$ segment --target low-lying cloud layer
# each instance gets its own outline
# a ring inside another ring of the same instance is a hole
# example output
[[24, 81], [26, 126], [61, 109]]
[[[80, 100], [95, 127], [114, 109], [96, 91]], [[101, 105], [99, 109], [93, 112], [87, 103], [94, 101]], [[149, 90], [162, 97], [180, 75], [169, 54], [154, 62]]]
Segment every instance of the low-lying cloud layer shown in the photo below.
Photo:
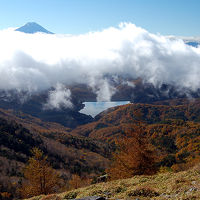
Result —
[[[144, 81], [152, 83], [157, 87], [163, 83], [172, 84], [182, 88], [186, 87], [195, 90], [200, 87], [200, 48], [194, 48], [187, 45], [181, 39], [173, 40], [163, 36], [149, 33], [149, 32], [130, 23], [121, 23], [118, 28], [111, 27], [99, 32], [92, 32], [81, 35], [52, 35], [39, 33], [33, 34], [27, 34], [11, 30], [0, 30], [0, 89], [8, 90], [13, 89], [21, 91], [25, 90], [33, 92], [47, 89], [59, 83], [63, 84], [84, 83], [91, 87], [97, 93], [97, 100], [101, 100], [108, 101], [115, 92], [115, 88], [111, 85], [106, 77], [110, 76], [128, 76], [134, 78], [141, 77]], [[67, 90], [65, 91], [62, 87], [57, 85], [56, 92], [59, 92], [59, 101], [61, 96], [60, 94], [64, 91], [63, 97], [68, 102], [70, 97]], [[53, 104], [57, 94], [52, 92], [48, 103]], [[65, 100], [60, 103], [65, 105]], [[61, 104], [55, 104], [56, 107]]]

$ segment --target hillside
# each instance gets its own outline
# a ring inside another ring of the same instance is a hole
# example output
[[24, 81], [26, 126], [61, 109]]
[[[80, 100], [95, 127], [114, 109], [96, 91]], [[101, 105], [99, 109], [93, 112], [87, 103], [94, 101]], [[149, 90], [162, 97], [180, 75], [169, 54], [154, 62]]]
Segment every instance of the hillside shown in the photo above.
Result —
[[200, 169], [198, 165], [197, 167], [187, 171], [176, 173], [169, 172], [165, 173], [160, 173], [156, 175], [152, 176], [135, 176], [131, 178], [96, 184], [83, 188], [81, 188], [59, 194], [54, 194], [45, 196], [43, 195], [36, 197], [31, 198], [31, 200], [51, 200], [78, 199], [91, 196], [98, 196], [103, 197], [107, 199], [136, 199], [145, 200], [154, 199], [163, 200], [167, 199], [188, 200], [193, 200], [200, 199]]
[[[40, 119], [46, 122], [55, 122], [61, 124], [66, 127], [74, 129], [78, 126], [86, 124], [94, 121], [92, 117], [79, 112], [84, 106], [83, 102], [97, 101], [97, 94], [95, 93], [93, 88], [85, 84], [73, 84], [67, 84], [62, 87], [67, 90], [69, 89], [71, 93], [71, 98], [70, 100], [73, 105], [72, 107], [68, 107], [62, 106], [59, 109], [52, 106], [48, 108], [43, 109], [49, 99], [49, 95], [52, 91], [56, 91], [56, 88], [51, 88], [46, 90], [31, 94], [25, 91], [19, 92], [15, 90], [5, 91], [0, 89], [0, 108], [5, 109], [11, 109], [16, 111], [20, 111]], [[170, 85], [163, 84], [159, 87], [155, 87], [153, 84], [145, 83], [141, 78], [135, 79], [130, 79], [122, 77], [117, 77], [117, 81], [113, 79], [112, 75], [107, 77], [111, 85], [116, 89], [115, 92], [111, 98], [112, 101], [128, 101], [136, 103], [145, 103], [154, 104], [159, 101], [164, 103], [173, 101], [178, 98], [184, 102], [188, 95], [193, 98], [198, 98], [200, 93], [191, 91], [189, 89], [184, 92], [180, 92], [177, 88]]]
[[144, 127], [145, 133], [155, 148], [158, 156], [157, 163], [158, 167], [165, 167], [176, 172], [187, 169], [199, 163], [200, 157], [199, 153], [200, 137], [200, 99], [191, 102], [185, 99], [176, 99], [157, 102], [153, 104], [132, 103], [127, 105], [111, 108], [97, 115], [92, 123], [86, 124], [73, 129], [54, 122], [47, 122], [35, 117], [20, 111], [0, 109], [0, 141], [1, 145], [0, 148], [1, 176], [0, 181], [1, 193], [6, 191], [13, 194], [23, 179], [22, 170], [30, 155], [30, 151], [33, 147], [37, 146], [48, 156], [48, 160], [53, 168], [60, 172], [63, 180], [63, 185], [67, 186], [67, 182], [70, 178], [72, 174], [78, 174], [82, 177], [92, 178], [99, 174], [102, 174], [109, 165], [111, 160], [111, 154], [116, 148], [114, 144], [115, 139], [123, 137], [126, 132], [131, 129], [134, 131], [133, 125]]
[[16, 188], [18, 188], [23, 180], [23, 169], [28, 160], [31, 155], [31, 149], [34, 147], [38, 147], [48, 156], [48, 160], [53, 168], [59, 172], [64, 184], [69, 180], [72, 174], [78, 174], [81, 176], [89, 176], [93, 177], [97, 174], [101, 174], [103, 170], [107, 167], [109, 162], [108, 158], [110, 154], [110, 146], [97, 140], [84, 137], [79, 137], [68, 134], [67, 133], [64, 127], [50, 123], [46, 124], [38, 119], [29, 117], [29, 120], [23, 119], [18, 116], [24, 116], [21, 114], [17, 116], [11, 112], [1, 109], [0, 118], [0, 175], [0, 194], [4, 192], [8, 192], [16, 197]]
[[199, 112], [200, 114], [199, 98], [195, 102], [185, 103], [185, 102], [181, 105], [164, 105], [142, 104], [130, 104], [109, 109], [96, 116], [96, 121], [76, 128], [70, 133], [74, 134], [78, 134], [105, 141], [113, 141], [115, 138], [122, 137], [127, 130], [131, 128], [133, 124], [144, 127], [148, 138], [155, 147], [159, 153], [160, 160], [158, 165], [178, 168], [184, 168], [187, 164], [192, 165], [200, 159], [199, 155], [200, 135], [200, 125]]
[[59, 109], [53, 108], [48, 109], [44, 109], [45, 102], [46, 104], [48, 100], [48, 96], [49, 90], [38, 93], [35, 93], [31, 95], [29, 93], [23, 92], [19, 93], [16, 91], [11, 91], [7, 92], [3, 91], [0, 90], [0, 108], [8, 110], [12, 110], [16, 111], [16, 113], [20, 112], [33, 116], [42, 120], [42, 121], [49, 122], [55, 122], [63, 125], [64, 126], [71, 128], [75, 128], [76, 126], [85, 124], [93, 121], [93, 117], [80, 113], [79, 114], [79, 110], [83, 108], [84, 105], [77, 98], [72, 95], [72, 99], [71, 100], [73, 104], [73, 108], [68, 108], [62, 107]]

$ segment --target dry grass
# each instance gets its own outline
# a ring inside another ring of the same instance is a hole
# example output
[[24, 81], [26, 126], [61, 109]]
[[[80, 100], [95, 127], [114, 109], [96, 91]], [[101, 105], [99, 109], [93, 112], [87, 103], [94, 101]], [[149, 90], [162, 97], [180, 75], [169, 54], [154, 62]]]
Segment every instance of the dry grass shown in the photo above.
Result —
[[34, 197], [30, 200], [44, 200], [46, 199], [59, 200], [80, 198], [88, 196], [101, 196], [112, 199], [134, 199], [138, 198], [141, 200], [151, 199], [158, 200], [164, 200], [168, 199], [179, 200], [195, 200], [200, 199], [200, 165], [187, 171], [176, 173], [169, 172], [165, 173], [161, 173], [153, 176], [136, 176], [132, 178], [113, 181], [105, 183], [94, 184], [87, 187], [74, 190], [54, 195], [48, 198], [44, 196]]

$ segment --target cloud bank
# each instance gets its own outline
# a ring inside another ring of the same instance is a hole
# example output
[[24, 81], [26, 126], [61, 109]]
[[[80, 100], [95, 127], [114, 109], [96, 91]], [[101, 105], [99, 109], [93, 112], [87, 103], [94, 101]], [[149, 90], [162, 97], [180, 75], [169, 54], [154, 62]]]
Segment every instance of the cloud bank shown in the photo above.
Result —
[[[0, 89], [5, 90], [12, 90], [34, 92], [45, 90], [59, 83], [54, 92], [50, 93], [48, 104], [58, 108], [61, 104], [66, 106], [70, 96], [70, 92], [63, 87], [62, 84], [83, 83], [91, 87], [93, 91], [97, 93], [97, 100], [102, 101], [108, 101], [115, 92], [115, 88], [108, 80], [107, 76], [124, 76], [134, 78], [140, 77], [146, 82], [151, 83], [158, 87], [163, 83], [172, 84], [180, 88], [188, 88], [195, 90], [200, 87], [200, 48], [191, 47], [187, 45], [180, 39], [171, 39], [161, 35], [152, 34], [145, 30], [130, 23], [122, 23], [117, 27], [111, 27], [101, 31], [93, 32], [81, 35], [60, 35], [56, 34], [52, 35], [39, 33], [33, 34], [27, 34], [11, 30], [0, 30]], [[54, 104], [55, 99], [59, 99], [58, 104]], [[65, 98], [62, 102], [61, 98]]]

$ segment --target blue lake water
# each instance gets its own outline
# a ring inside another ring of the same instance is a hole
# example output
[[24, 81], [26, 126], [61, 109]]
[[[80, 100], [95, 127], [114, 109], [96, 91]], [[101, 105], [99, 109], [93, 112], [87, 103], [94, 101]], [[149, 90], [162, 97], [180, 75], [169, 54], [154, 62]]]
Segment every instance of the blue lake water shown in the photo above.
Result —
[[130, 101], [117, 101], [115, 102], [84, 102], [85, 106], [81, 111], [80, 109], [80, 113], [86, 114], [88, 115], [92, 115], [90, 116], [94, 117], [101, 112], [109, 108], [121, 105], [124, 105], [130, 103]]

